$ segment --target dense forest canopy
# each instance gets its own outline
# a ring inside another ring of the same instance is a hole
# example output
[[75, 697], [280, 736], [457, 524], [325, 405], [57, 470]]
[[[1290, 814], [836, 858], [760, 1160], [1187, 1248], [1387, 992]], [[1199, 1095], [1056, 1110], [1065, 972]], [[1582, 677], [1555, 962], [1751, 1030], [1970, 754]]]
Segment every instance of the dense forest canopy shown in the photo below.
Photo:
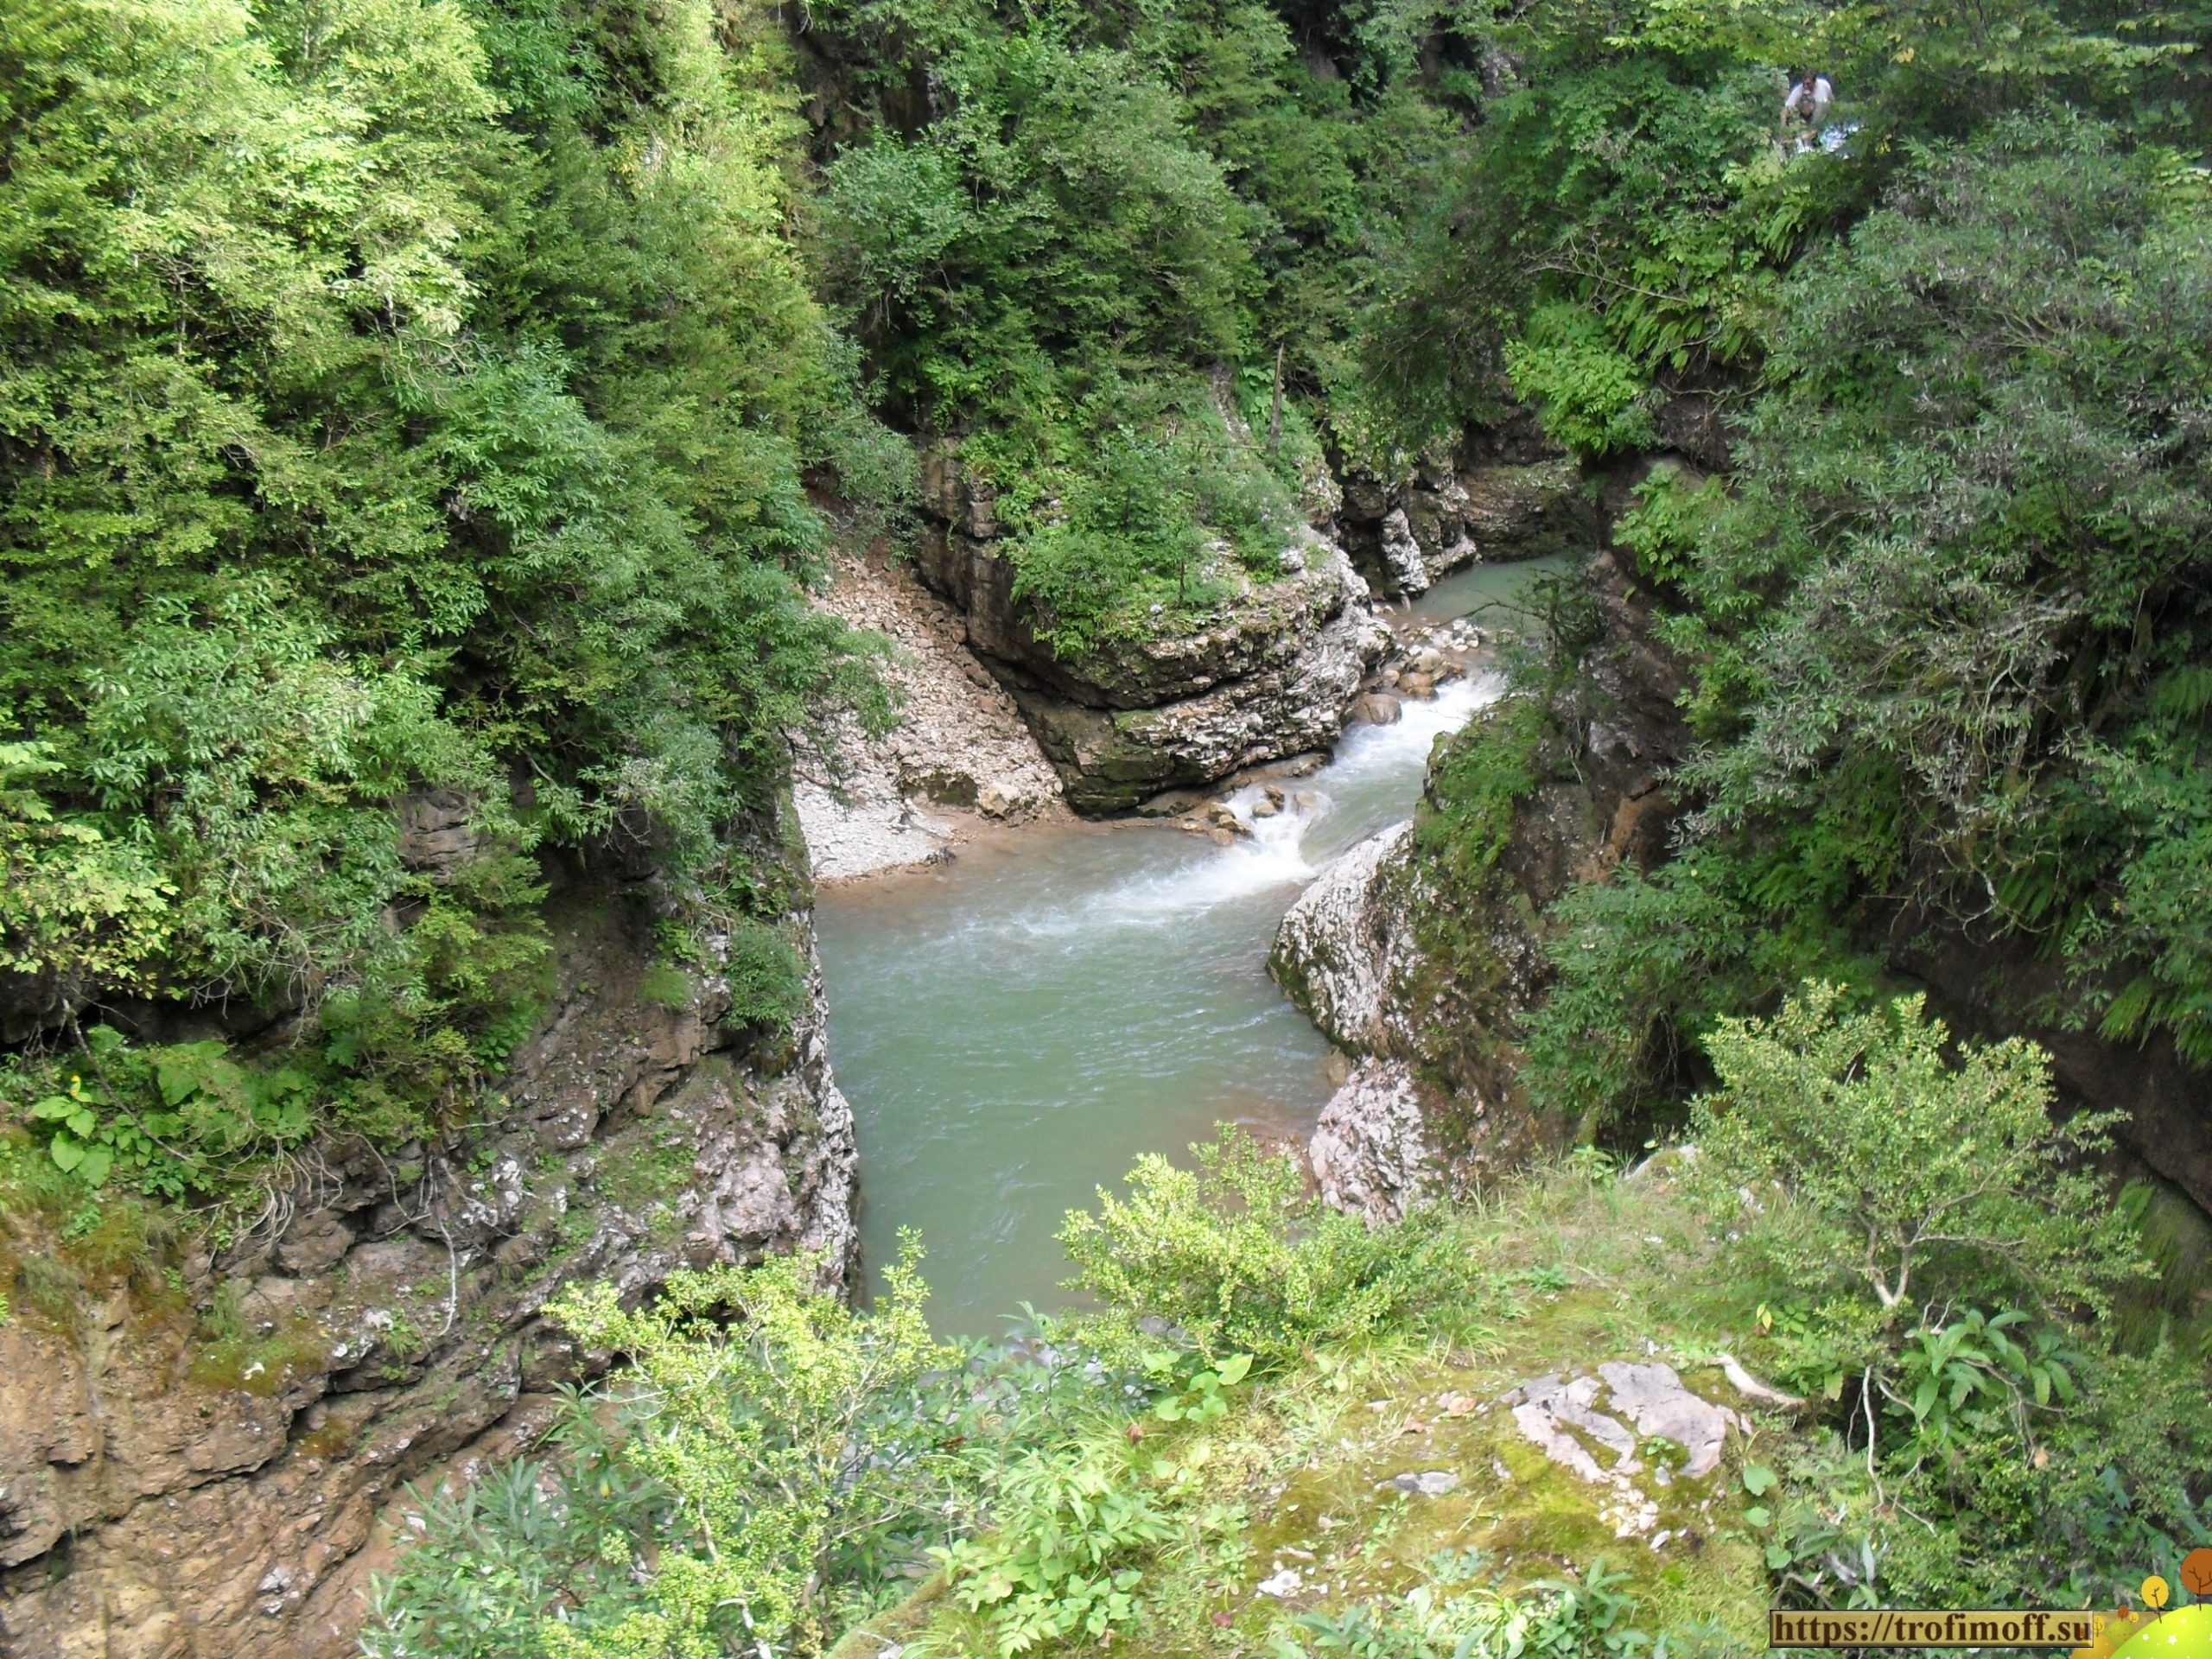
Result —
[[[859, 405], [855, 354], [830, 323], [788, 232], [799, 141], [785, 49], [766, 15], [720, 18], [704, 4], [623, 20], [551, 9], [474, 13], [455, 4], [238, 7], [192, 3], [11, 6], [3, 28], [6, 252], [0, 767], [5, 767], [6, 963], [33, 1016], [133, 995], [298, 1012], [334, 1116], [403, 1132], [423, 1112], [452, 1112], [516, 1036], [534, 988], [533, 847], [626, 838], [659, 849], [687, 896], [738, 915], [775, 907], [728, 846], [731, 822], [771, 809], [790, 729], [832, 702], [871, 698], [865, 647], [803, 601], [830, 528], [805, 480], [820, 467], [859, 505], [896, 500], [912, 461]], [[484, 855], [446, 873], [408, 868], [391, 829], [395, 801], [462, 799]]]
[[[1353, 471], [1391, 480], [1518, 399], [1593, 463], [1666, 449], [1669, 407], [1707, 398], [1738, 432], [1735, 483], [1655, 476], [1626, 529], [1699, 671], [1705, 862], [1578, 897], [1608, 935], [1589, 1019], [1571, 984], [1559, 1017], [1618, 1052], [1568, 1094], [1630, 1090], [1643, 1029], [1773, 993], [1865, 901], [1897, 898], [2037, 934], [2067, 954], [2078, 1016], [2208, 1052], [2202, 615], [2203, 70], [2192, 16], [2082, 8], [1371, 4], [1003, 8], [862, 0], [787, 12], [757, 5], [37, 3], [5, 22], [5, 367], [0, 727], [11, 1036], [149, 1001], [226, 1007], [240, 1030], [280, 1024], [328, 1120], [405, 1127], [458, 1111], [529, 1016], [539, 977], [533, 849], [625, 843], [653, 851], [691, 915], [720, 917], [772, 990], [795, 971], [770, 934], [783, 884], [732, 835], [770, 810], [788, 729], [841, 704], [880, 713], [863, 645], [802, 601], [832, 530], [897, 529], [919, 437], [997, 487], [1021, 589], [1061, 651], [1198, 616], [1233, 586], [1271, 578], [1287, 537]], [[1803, 59], [1843, 88], [1841, 151], [1789, 157], [1772, 142], [1781, 69]], [[1722, 918], [1694, 969], [1621, 1001], [1644, 912]], [[427, 868], [390, 831], [394, 801], [463, 802], [477, 857]]]

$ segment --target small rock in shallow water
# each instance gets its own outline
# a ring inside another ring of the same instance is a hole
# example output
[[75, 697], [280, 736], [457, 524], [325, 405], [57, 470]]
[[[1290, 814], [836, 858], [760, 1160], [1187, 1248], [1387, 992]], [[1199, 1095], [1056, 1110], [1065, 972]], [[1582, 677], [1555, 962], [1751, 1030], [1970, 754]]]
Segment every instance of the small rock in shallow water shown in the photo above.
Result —
[[1354, 721], [1379, 725], [1396, 723], [1402, 717], [1402, 710], [1398, 699], [1386, 692], [1376, 691], [1364, 694], [1353, 702], [1351, 713]]

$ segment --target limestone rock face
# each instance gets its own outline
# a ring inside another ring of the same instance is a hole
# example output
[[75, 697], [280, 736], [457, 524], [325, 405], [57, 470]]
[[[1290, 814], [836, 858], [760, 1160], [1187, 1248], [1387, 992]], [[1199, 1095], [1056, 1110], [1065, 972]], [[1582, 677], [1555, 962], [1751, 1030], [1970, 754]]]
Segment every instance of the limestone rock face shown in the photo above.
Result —
[[925, 456], [924, 500], [933, 521], [921, 537], [916, 568], [923, 582], [958, 614], [965, 644], [1007, 687], [1057, 772], [1070, 805], [1087, 815], [1122, 811], [1163, 791], [1209, 784], [1246, 766], [1333, 744], [1364, 674], [1388, 645], [1388, 631], [1370, 613], [1367, 585], [1338, 548], [1310, 530], [1285, 555], [1278, 578], [1248, 583], [1193, 632], [1107, 642], [1063, 658], [1036, 637], [1028, 606], [1014, 594], [1014, 565], [998, 545], [1003, 531], [987, 491], [945, 453]]
[[1390, 891], [1380, 878], [1384, 864], [1404, 846], [1412, 827], [1409, 823], [1395, 825], [1351, 849], [1324, 869], [1291, 907], [1280, 925], [1269, 961], [1269, 972], [1319, 1028], [1347, 1053], [1363, 1057], [1410, 1049], [1411, 1033], [1390, 995], [1411, 969], [1415, 946], [1411, 934], [1413, 893]]
[[1441, 1192], [1445, 1185], [1428, 1138], [1418, 1086], [1405, 1062], [1398, 1059], [1363, 1059], [1325, 1108], [1308, 1147], [1308, 1157], [1323, 1198], [1331, 1206], [1362, 1216], [1373, 1226], [1399, 1220], [1410, 1203]]
[[1582, 468], [1531, 429], [1507, 435], [1471, 435], [1451, 466], [1423, 466], [1398, 483], [1386, 485], [1364, 475], [1347, 480], [1336, 521], [1341, 540], [1363, 573], [1386, 595], [1417, 595], [1449, 572], [1474, 563], [1519, 560], [1593, 545], [1598, 538], [1597, 515], [1586, 494]]
[[[1081, 813], [1101, 814], [1125, 810], [1164, 791], [1205, 785], [1251, 766], [1334, 744], [1367, 670], [1388, 645], [1388, 632], [1367, 609], [1365, 585], [1333, 550], [1315, 568], [1280, 585], [1300, 589], [1301, 602], [1292, 607], [1289, 595], [1272, 595], [1265, 609], [1281, 624], [1281, 632], [1263, 638], [1250, 623], [1196, 638], [1233, 641], [1233, 660], [1249, 664], [1243, 671], [1211, 679], [1205, 689], [1152, 706], [1119, 707], [1073, 699], [1039, 687], [1017, 690], [1014, 696], [1061, 778], [1070, 804]], [[1334, 590], [1333, 607], [1312, 601]]]
[[1421, 925], [1440, 903], [1408, 825], [1401, 823], [1350, 850], [1321, 873], [1285, 916], [1271, 952], [1268, 969], [1288, 995], [1357, 1065], [1325, 1109], [1308, 1153], [1327, 1202], [1375, 1220], [1394, 1218], [1420, 1196], [1465, 1191], [1490, 1172], [1512, 1166], [1558, 1137], [1529, 1108], [1515, 1084], [1510, 1011], [1527, 1004], [1541, 973], [1541, 953], [1510, 906], [1484, 920], [1493, 961], [1480, 991], [1485, 1001], [1478, 1042], [1471, 1043], [1457, 965], [1431, 959]]
[[794, 737], [795, 801], [814, 874], [828, 882], [938, 861], [951, 855], [964, 812], [1007, 823], [1065, 816], [1058, 778], [1012, 700], [966, 645], [962, 619], [904, 563], [840, 554], [833, 563], [834, 582], [817, 603], [846, 620], [886, 636], [893, 650], [883, 671], [899, 701], [899, 724], [882, 736], [871, 735], [849, 717], [837, 720], [828, 734]]
[[[1432, 584], [1432, 573], [1403, 509], [1393, 507], [1382, 519], [1381, 543], [1383, 563], [1396, 591], [1408, 594], [1421, 594]], [[1445, 557], [1440, 550], [1440, 563]]]
[[[383, 1563], [406, 1484], [461, 1478], [529, 1450], [555, 1414], [557, 1385], [584, 1376], [588, 1359], [541, 1309], [568, 1284], [597, 1278], [642, 1300], [673, 1270], [796, 1249], [818, 1252], [824, 1281], [842, 1282], [855, 1255], [854, 1123], [828, 1065], [818, 971], [796, 1028], [772, 1039], [730, 1020], [728, 990], [709, 969], [675, 1008], [639, 995], [655, 950], [640, 905], [600, 887], [557, 893], [551, 904], [561, 986], [552, 1014], [516, 1059], [500, 1122], [459, 1143], [380, 1155], [358, 1142], [315, 1147], [266, 1218], [222, 1259], [191, 1258], [175, 1303], [124, 1291], [83, 1307], [73, 1329], [18, 1315], [0, 1330], [0, 1649], [18, 1659], [320, 1659], [353, 1653], [367, 1572]], [[211, 1306], [219, 1286], [236, 1307], [239, 1337], [219, 1345], [194, 1332], [194, 1301]]]

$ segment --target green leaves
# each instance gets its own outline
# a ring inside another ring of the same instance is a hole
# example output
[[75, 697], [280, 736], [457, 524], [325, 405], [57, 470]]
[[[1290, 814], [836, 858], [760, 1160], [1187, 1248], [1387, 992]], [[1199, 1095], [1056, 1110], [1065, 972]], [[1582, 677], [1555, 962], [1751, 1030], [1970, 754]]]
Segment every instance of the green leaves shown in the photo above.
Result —
[[1989, 1317], [1971, 1307], [1958, 1317], [1941, 1325], [1924, 1325], [1911, 1332], [1897, 1357], [1897, 1386], [1887, 1391], [1891, 1404], [1909, 1416], [1913, 1433], [1933, 1446], [1947, 1446], [1961, 1434], [1987, 1432], [1993, 1409], [2025, 1432], [2021, 1419], [2029, 1402], [2039, 1409], [2071, 1402], [2077, 1395], [2072, 1368], [2080, 1362], [2060, 1330], [2046, 1326], [2024, 1346], [2011, 1332], [2028, 1321], [2029, 1314], [2015, 1307]]
[[1206, 1423], [1224, 1416], [1229, 1408], [1226, 1392], [1243, 1381], [1250, 1370], [1254, 1356], [1248, 1353], [1232, 1355], [1211, 1367], [1201, 1367], [1194, 1372], [1181, 1392], [1163, 1396], [1154, 1407], [1154, 1416], [1164, 1422]]
[[1516, 393], [1540, 410], [1547, 431], [1581, 455], [1592, 458], [1650, 447], [1657, 439], [1652, 413], [1656, 402], [1648, 372], [1635, 359], [1612, 346], [1599, 320], [1580, 306], [1556, 303], [1538, 308], [1529, 317], [1520, 339], [1507, 346], [1506, 369]]
[[1198, 1169], [1187, 1172], [1155, 1155], [1141, 1159], [1130, 1173], [1128, 1199], [1101, 1188], [1097, 1214], [1071, 1211], [1059, 1236], [1079, 1271], [1076, 1283], [1101, 1298], [1126, 1327], [1149, 1315], [1166, 1319], [1206, 1356], [1222, 1355], [1210, 1373], [1221, 1388], [1243, 1376], [1236, 1363], [1280, 1363], [1323, 1343], [1353, 1340], [1414, 1322], [1471, 1279], [1471, 1268], [1445, 1244], [1433, 1220], [1418, 1211], [1388, 1233], [1370, 1232], [1360, 1219], [1327, 1208], [1309, 1197], [1295, 1161], [1263, 1150], [1242, 1132], [1224, 1125], [1215, 1142], [1195, 1147]]
[[1943, 1058], [1948, 1032], [1924, 1018], [1921, 998], [1900, 999], [1881, 1014], [1848, 1014], [1837, 987], [1812, 982], [1771, 1020], [1725, 1020], [1707, 1045], [1722, 1085], [1692, 1105], [1700, 1177], [1714, 1203], [1742, 1224], [1752, 1244], [1808, 1290], [1853, 1283], [1894, 1323], [1921, 1299], [1999, 1284], [2056, 1303], [2101, 1307], [2113, 1284], [2137, 1268], [2132, 1238], [2107, 1215], [2096, 1181], [2068, 1167], [2075, 1150], [2098, 1147], [2108, 1117], [2087, 1113], [2058, 1128], [2050, 1121], [2049, 1058], [2024, 1041], [1962, 1048], [1955, 1069]]
[[48, 1148], [53, 1163], [64, 1173], [76, 1173], [90, 1187], [98, 1188], [105, 1184], [114, 1165], [114, 1147], [94, 1140], [99, 1128], [99, 1117], [80, 1094], [67, 1096], [49, 1096], [33, 1104], [30, 1111], [33, 1121], [57, 1124]]

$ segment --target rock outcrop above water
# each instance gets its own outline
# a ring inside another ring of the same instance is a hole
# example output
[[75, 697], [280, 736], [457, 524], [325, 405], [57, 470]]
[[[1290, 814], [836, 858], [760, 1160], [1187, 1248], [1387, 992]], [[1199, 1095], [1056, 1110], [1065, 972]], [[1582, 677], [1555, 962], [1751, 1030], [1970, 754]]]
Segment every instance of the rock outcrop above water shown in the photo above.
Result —
[[1387, 883], [1380, 879], [1383, 865], [1402, 849], [1413, 828], [1409, 822], [1387, 829], [1344, 854], [1317, 876], [1285, 915], [1269, 957], [1270, 971], [1307, 1017], [1346, 1053], [1370, 1055], [1406, 1050], [1412, 1038], [1402, 1003], [1419, 951], [1413, 937], [1412, 911], [1420, 896], [1413, 884], [1403, 879]]
[[1103, 643], [1077, 656], [1060, 658], [1034, 635], [1027, 604], [1017, 599], [992, 496], [946, 454], [927, 458], [925, 497], [931, 516], [917, 558], [921, 577], [959, 613], [965, 643], [1008, 688], [1077, 811], [1096, 815], [1124, 810], [1163, 791], [1207, 785], [1245, 767], [1333, 744], [1366, 671], [1387, 646], [1389, 632], [1370, 613], [1367, 585], [1338, 548], [1309, 531], [1281, 578], [1248, 584], [1195, 632]]
[[1065, 815], [1058, 779], [1009, 696], [963, 644], [962, 620], [944, 601], [924, 588], [908, 562], [841, 553], [835, 562], [833, 584], [819, 603], [843, 620], [885, 636], [894, 648], [884, 673], [899, 704], [898, 726], [882, 737], [872, 737], [847, 716], [828, 745], [796, 741], [794, 797], [815, 877], [832, 881], [935, 861], [949, 855], [959, 836], [958, 815], [971, 812], [998, 822], [1023, 822]]
[[1341, 553], [1331, 549], [1306, 572], [1258, 594], [1211, 633], [1173, 642], [1179, 655], [1204, 656], [1211, 639], [1224, 647], [1219, 661], [1239, 664], [1192, 694], [1149, 706], [1120, 707], [1088, 702], [1035, 688], [1017, 690], [1016, 697], [1077, 810], [1095, 814], [1124, 810], [1161, 791], [1209, 784], [1251, 766], [1332, 746], [1367, 671], [1388, 645], [1388, 632], [1368, 610], [1366, 588]]
[[1442, 575], [1471, 563], [1523, 559], [1586, 547], [1596, 538], [1599, 515], [1580, 467], [1528, 420], [1519, 419], [1490, 431], [1470, 434], [1451, 461], [1423, 464], [1404, 480], [1388, 484], [1357, 473], [1344, 481], [1335, 521], [1341, 540], [1360, 570], [1385, 595], [1420, 594]]
[[[1662, 767], [1680, 751], [1681, 732], [1670, 702], [1681, 682], [1648, 635], [1648, 606], [1609, 556], [1598, 556], [1584, 574], [1612, 642], [1591, 671], [1602, 692], [1584, 731], [1547, 738], [1532, 760], [1537, 783], [1513, 805], [1510, 830], [1492, 863], [1472, 874], [1424, 847], [1415, 826], [1399, 826], [1351, 850], [1323, 872], [1285, 917], [1270, 957], [1270, 970], [1297, 1004], [1358, 1066], [1326, 1109], [1312, 1155], [1331, 1202], [1372, 1217], [1390, 1216], [1421, 1190], [1459, 1192], [1573, 1135], [1580, 1126], [1548, 1120], [1531, 1109], [1519, 1079], [1518, 1024], [1548, 991], [1548, 906], [1578, 876], [1598, 874], [1624, 858], [1647, 864], [1662, 856], [1673, 804], [1662, 785]], [[1511, 714], [1502, 703], [1478, 715], [1454, 744], [1473, 743]], [[1433, 817], [1446, 805], [1433, 772], [1424, 813]], [[1417, 1113], [1422, 1145], [1414, 1148], [1409, 1109]]]
[[[1356, 1065], [1325, 1108], [1308, 1150], [1325, 1199], [1375, 1222], [1395, 1219], [1416, 1198], [1467, 1191], [1484, 1177], [1523, 1160], [1548, 1140], [1515, 1086], [1510, 1065], [1487, 1066], [1472, 1074], [1455, 1063], [1454, 1028], [1437, 1017], [1455, 995], [1452, 969], [1422, 938], [1422, 921], [1440, 902], [1408, 825], [1401, 823], [1358, 845], [1325, 868], [1285, 916], [1270, 955], [1268, 969], [1292, 1000]], [[1497, 943], [1517, 960], [1527, 957], [1524, 942], [1507, 935]], [[1533, 964], [1522, 960], [1523, 983], [1533, 983]]]
[[1362, 1059], [1325, 1105], [1308, 1146], [1308, 1159], [1324, 1201], [1333, 1207], [1360, 1215], [1373, 1226], [1400, 1219], [1409, 1205], [1441, 1192], [1446, 1184], [1430, 1138], [1420, 1088], [1407, 1061], [1396, 1058]]
[[782, 1037], [732, 1024], [728, 990], [708, 971], [677, 1006], [644, 979], [656, 951], [637, 895], [579, 882], [548, 906], [557, 938], [560, 990], [550, 1018], [517, 1059], [500, 1123], [459, 1143], [380, 1156], [359, 1143], [318, 1147], [256, 1230], [219, 1257], [188, 1259], [179, 1285], [113, 1285], [56, 1324], [19, 1312], [0, 1333], [0, 1643], [11, 1659], [320, 1659], [353, 1652], [365, 1577], [401, 1511], [404, 1485], [473, 1471], [528, 1450], [554, 1415], [556, 1385], [582, 1375], [586, 1358], [541, 1310], [566, 1284], [601, 1279], [640, 1299], [674, 1269], [797, 1249], [819, 1253], [824, 1279], [842, 1280], [855, 1255], [853, 1121], [828, 1063], [818, 972], [804, 1016]]

